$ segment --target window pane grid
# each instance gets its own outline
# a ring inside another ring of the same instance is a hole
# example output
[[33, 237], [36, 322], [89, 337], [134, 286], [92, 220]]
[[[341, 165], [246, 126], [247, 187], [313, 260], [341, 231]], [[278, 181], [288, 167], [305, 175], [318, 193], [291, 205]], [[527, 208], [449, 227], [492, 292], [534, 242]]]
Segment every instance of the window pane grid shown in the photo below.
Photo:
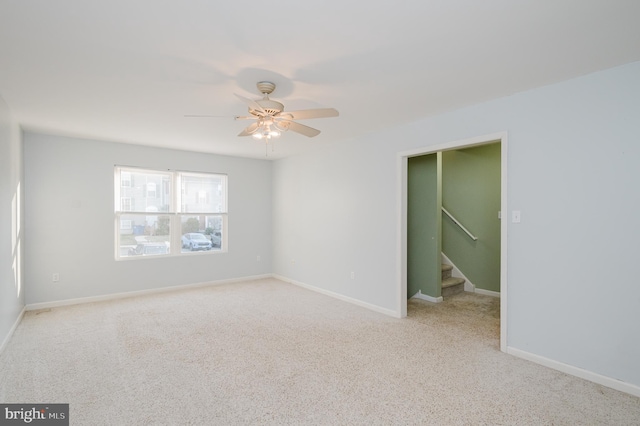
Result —
[[207, 213], [221, 213], [226, 211], [226, 198], [225, 193], [222, 189], [225, 184], [226, 177], [222, 175], [208, 175], [189, 173], [180, 173], [180, 212], [187, 212], [192, 213], [196, 212]]
[[186, 172], [146, 170], [142, 169], [116, 167], [115, 176], [115, 202], [116, 258], [139, 258], [147, 256], [170, 255], [208, 251], [225, 251], [227, 246], [226, 241], [227, 207], [226, 203], [227, 175]]
[[116, 211], [137, 212], [171, 212], [170, 200], [171, 196], [171, 189], [167, 192], [158, 190], [158, 188], [165, 188], [170, 185], [172, 173], [131, 169], [126, 171], [121, 169], [120, 172], [115, 174], [120, 177], [117, 183], [117, 189], [121, 202], [116, 204]]
[[118, 244], [118, 256], [122, 257], [160, 255], [166, 255], [170, 254], [171, 215], [125, 214], [117, 214]]

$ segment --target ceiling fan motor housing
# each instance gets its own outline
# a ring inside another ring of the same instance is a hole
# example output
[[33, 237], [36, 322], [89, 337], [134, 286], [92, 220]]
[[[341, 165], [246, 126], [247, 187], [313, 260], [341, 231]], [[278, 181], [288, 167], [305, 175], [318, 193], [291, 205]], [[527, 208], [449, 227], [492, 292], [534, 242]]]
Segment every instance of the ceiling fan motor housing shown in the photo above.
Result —
[[[264, 95], [263, 99], [254, 101], [268, 114], [272, 116], [281, 112], [284, 110], [284, 106], [282, 103], [268, 99], [268, 95], [274, 91], [276, 86], [274, 83], [267, 81], [261, 81], [256, 84], [259, 91]], [[254, 115], [259, 116], [255, 109], [249, 108], [249, 112]]]
[[[262, 99], [254, 101], [263, 108], [262, 109], [272, 116], [281, 112], [284, 110], [284, 105], [281, 103], [273, 100], [267, 99]], [[249, 107], [249, 112], [254, 115], [260, 115], [253, 109]]]
[[267, 81], [261, 81], [256, 84], [257, 87], [260, 92], [261, 93], [266, 95], [270, 94], [274, 91], [276, 86], [275, 83], [274, 83]]

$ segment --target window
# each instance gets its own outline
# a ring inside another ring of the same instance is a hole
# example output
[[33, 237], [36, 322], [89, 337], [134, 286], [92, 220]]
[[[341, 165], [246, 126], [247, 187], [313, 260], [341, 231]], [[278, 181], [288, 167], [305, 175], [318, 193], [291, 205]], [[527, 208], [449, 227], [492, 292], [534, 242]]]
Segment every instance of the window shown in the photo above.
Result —
[[115, 207], [116, 259], [163, 255], [189, 255], [193, 253], [205, 253], [226, 251], [227, 197], [227, 176], [219, 174], [150, 170], [120, 167], [115, 167]]

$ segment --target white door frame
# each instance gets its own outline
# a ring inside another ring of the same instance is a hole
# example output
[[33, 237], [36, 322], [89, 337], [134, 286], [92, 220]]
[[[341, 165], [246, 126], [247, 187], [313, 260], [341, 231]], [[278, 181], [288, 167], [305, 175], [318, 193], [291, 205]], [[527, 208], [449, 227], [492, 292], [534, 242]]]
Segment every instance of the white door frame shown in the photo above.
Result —
[[411, 157], [435, 153], [441, 151], [465, 148], [499, 142], [501, 143], [501, 216], [500, 279], [500, 348], [502, 352], [507, 352], [507, 294], [508, 290], [507, 275], [507, 188], [507, 131], [434, 145], [428, 146], [398, 153], [397, 160], [397, 175], [399, 200], [398, 201], [398, 239], [397, 262], [398, 267], [397, 286], [398, 303], [397, 310], [399, 317], [403, 318], [407, 316], [407, 209], [408, 197], [407, 193], [408, 179], [408, 159]]

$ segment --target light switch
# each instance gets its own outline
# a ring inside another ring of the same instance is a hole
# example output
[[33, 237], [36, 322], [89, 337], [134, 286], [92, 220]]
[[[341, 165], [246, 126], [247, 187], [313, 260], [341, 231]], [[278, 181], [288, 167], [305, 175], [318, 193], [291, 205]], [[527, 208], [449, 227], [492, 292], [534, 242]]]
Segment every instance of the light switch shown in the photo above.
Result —
[[520, 223], [521, 221], [521, 213], [519, 210], [515, 210], [513, 211], [512, 212], [512, 223]]

